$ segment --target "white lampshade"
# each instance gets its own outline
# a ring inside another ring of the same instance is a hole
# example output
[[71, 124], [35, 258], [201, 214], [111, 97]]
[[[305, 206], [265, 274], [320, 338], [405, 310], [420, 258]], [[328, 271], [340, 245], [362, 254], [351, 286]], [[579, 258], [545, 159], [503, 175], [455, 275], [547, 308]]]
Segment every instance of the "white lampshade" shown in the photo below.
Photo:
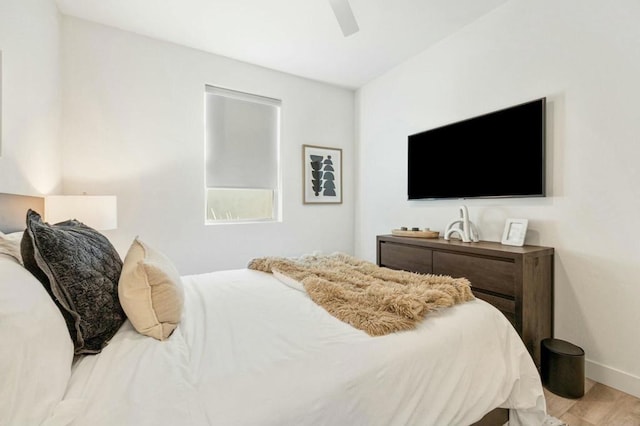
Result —
[[71, 195], [62, 195], [58, 196], [46, 196], [44, 209], [45, 213], [45, 221], [51, 224], [57, 223], [72, 219], [76, 219], [86, 225], [97, 230], [108, 230], [117, 228], [117, 200], [116, 196]]

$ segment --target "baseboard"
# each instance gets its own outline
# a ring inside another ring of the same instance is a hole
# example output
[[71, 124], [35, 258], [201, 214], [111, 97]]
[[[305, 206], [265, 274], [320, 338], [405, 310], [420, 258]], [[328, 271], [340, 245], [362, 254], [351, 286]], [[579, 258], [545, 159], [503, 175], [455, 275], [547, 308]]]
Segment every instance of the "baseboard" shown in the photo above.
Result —
[[585, 360], [585, 373], [587, 377], [595, 381], [619, 390], [634, 396], [640, 399], [640, 377], [635, 376], [625, 372], [600, 364], [594, 361]]

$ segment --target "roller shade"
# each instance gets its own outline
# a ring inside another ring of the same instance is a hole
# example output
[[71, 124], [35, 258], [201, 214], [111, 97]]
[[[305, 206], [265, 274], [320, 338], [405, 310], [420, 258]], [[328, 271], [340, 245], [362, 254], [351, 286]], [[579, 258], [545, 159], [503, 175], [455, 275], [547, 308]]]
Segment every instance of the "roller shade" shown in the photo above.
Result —
[[250, 188], [277, 189], [278, 175], [278, 150], [280, 109], [281, 101], [210, 86], [206, 86], [206, 184], [208, 188]]

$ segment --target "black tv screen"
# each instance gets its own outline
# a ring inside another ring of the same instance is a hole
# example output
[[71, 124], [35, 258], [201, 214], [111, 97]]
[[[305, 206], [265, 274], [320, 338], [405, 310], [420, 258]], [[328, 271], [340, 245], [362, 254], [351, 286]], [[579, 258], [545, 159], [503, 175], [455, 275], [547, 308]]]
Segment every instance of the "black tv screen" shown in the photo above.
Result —
[[545, 112], [546, 98], [539, 99], [408, 136], [408, 196], [409, 200], [422, 199], [524, 197], [545, 197]]

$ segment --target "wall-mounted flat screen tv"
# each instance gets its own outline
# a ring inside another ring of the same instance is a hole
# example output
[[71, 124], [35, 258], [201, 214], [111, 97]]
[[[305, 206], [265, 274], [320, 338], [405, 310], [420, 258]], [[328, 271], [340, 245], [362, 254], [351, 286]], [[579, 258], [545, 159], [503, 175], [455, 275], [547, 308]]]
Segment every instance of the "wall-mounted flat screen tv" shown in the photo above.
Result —
[[545, 115], [546, 97], [418, 133], [408, 136], [408, 196], [409, 200], [424, 199], [451, 199], [517, 197], [545, 197]]

